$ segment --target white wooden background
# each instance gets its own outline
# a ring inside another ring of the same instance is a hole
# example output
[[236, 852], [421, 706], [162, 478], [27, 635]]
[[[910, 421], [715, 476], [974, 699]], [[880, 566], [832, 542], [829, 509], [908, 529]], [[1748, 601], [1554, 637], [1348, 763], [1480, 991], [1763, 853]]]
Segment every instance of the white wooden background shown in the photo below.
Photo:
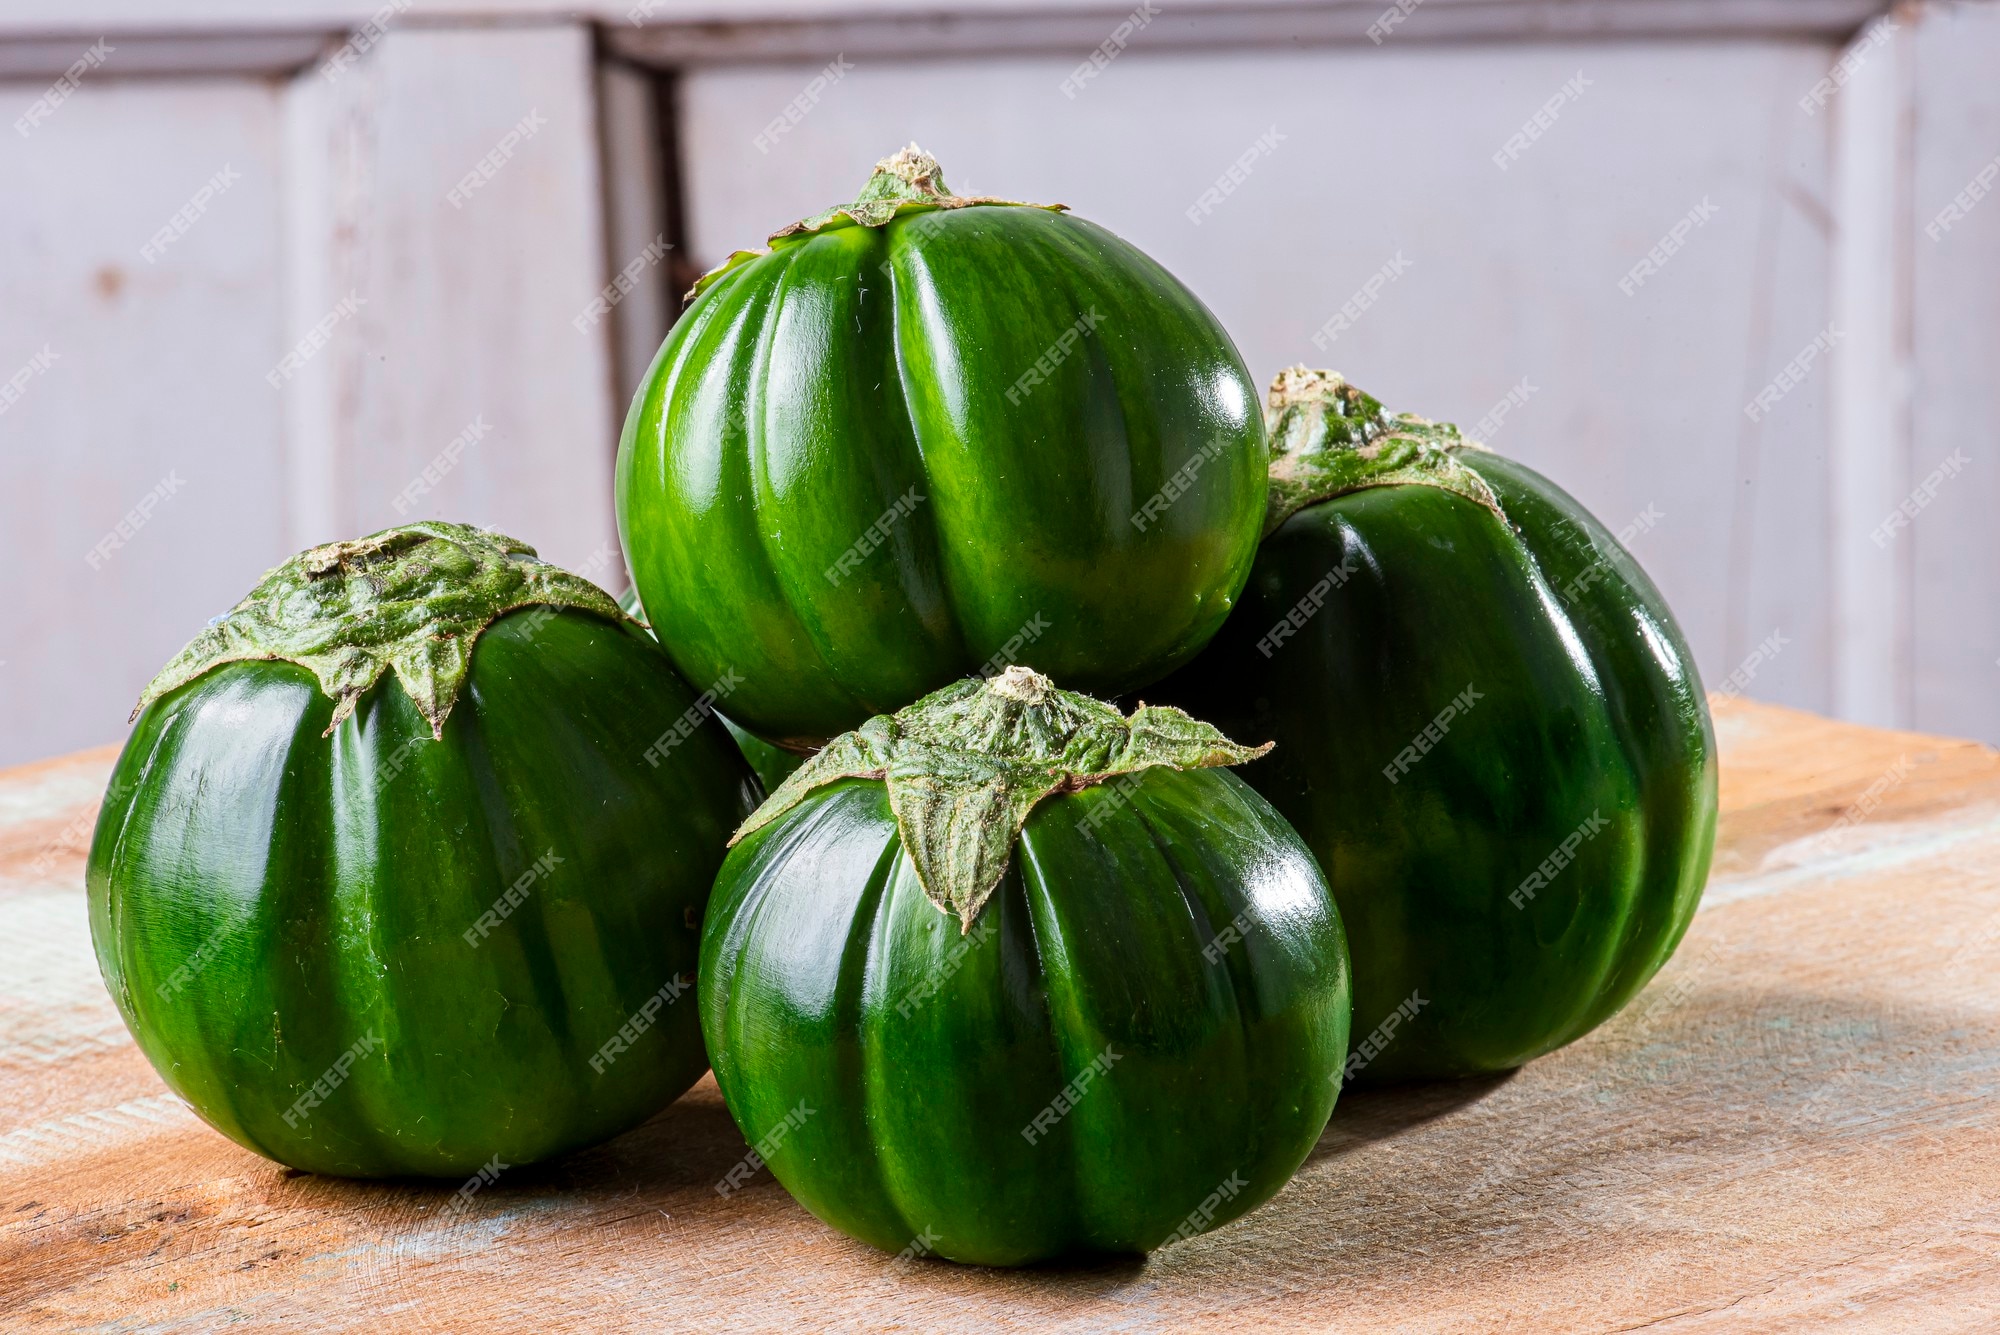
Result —
[[[407, 511], [496, 524], [616, 587], [609, 467], [629, 390], [671, 316], [683, 273], [852, 192], [875, 159], [913, 138], [940, 157], [955, 188], [1066, 202], [1155, 254], [1217, 310], [1260, 377], [1298, 358], [1335, 365], [1392, 404], [1471, 425], [1516, 393], [1491, 443], [1546, 470], [1616, 528], [1648, 515], [1632, 545], [1679, 612], [1710, 685], [1722, 685], [1775, 633], [1784, 643], [1746, 678], [1746, 694], [1859, 719], [2000, 739], [2000, 552], [1991, 522], [2000, 319], [2000, 204], [1979, 203], [1935, 238], [1925, 228], [2000, 150], [2000, 13], [1988, 3], [1933, 4], [1864, 31], [1874, 0], [1426, 0], [1379, 46], [1365, 36], [1380, 4], [1168, 5], [1073, 99], [1060, 88], [1128, 6], [769, 0], [727, 8], [663, 0], [636, 26], [622, 3], [560, 18], [512, 0], [391, 6], [330, 0], [83, 0], [68, 6], [0, 4], [0, 386], [29, 371], [0, 416], [0, 555], [12, 614], [0, 623], [0, 765], [118, 738], [129, 702], [156, 666], [266, 568], [303, 545], [396, 523], [396, 501], [431, 465], [436, 484]], [[681, 244], [607, 320], [577, 322], [606, 280], [669, 231]], [[1743, 407], [1830, 326], [1836, 350], [1756, 422]], [[225, 166], [238, 177], [155, 263], [140, 248]], [[26, 136], [12, 125], [100, 37], [111, 52]], [[1399, 255], [1407, 267], [1324, 353], [1310, 336]], [[1869, 536], [1956, 449], [1970, 461], [1887, 543]], [[1666, 265], [1628, 296], [1618, 282], [1685, 215], [1713, 210]], [[1492, 156], [1576, 75], [1580, 90], [1504, 172]], [[1271, 146], [1198, 226], [1185, 211], [1263, 136]], [[388, 34], [335, 80], [319, 63], [379, 11]], [[86, 554], [167, 478], [172, 493], [95, 569]], [[533, 129], [460, 207], [446, 197], [525, 117]], [[276, 389], [265, 378], [316, 324], [343, 308], [320, 349]], [[755, 140], [836, 59], [845, 71], [764, 148]], [[1852, 77], [1810, 115], [1799, 104], [1846, 50]]]

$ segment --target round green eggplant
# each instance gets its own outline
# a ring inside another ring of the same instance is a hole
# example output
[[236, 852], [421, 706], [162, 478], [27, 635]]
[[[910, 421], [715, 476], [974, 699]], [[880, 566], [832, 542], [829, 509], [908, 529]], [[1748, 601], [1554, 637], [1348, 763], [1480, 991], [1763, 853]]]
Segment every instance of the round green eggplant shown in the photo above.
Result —
[[890, 1252], [996, 1266], [1099, 1253], [1140, 1253], [1228, 1222], [1277, 1193], [1319, 1138], [1338, 1094], [1351, 1005], [1341, 920], [1311, 855], [1276, 811], [1221, 765], [1257, 756], [1173, 710], [1142, 708], [1131, 720], [1015, 667], [989, 683], [965, 681], [831, 743], [761, 807], [722, 868], [703, 931], [701, 1014], [721, 1094], [754, 1151], [717, 1186], [727, 1195], [765, 1164], [802, 1205], [831, 1226]]
[[87, 865], [91, 929], [104, 980], [139, 1045], [171, 1089], [217, 1130], [254, 1152], [304, 1170], [360, 1177], [489, 1175], [603, 1140], [647, 1118], [692, 1084], [706, 1067], [693, 992], [701, 912], [732, 827], [755, 805], [755, 780], [728, 737], [647, 637], [592, 585], [533, 559], [531, 548], [460, 525], [422, 524], [295, 557], [193, 643], [150, 686], [110, 784]]
[[1240, 606], [1195, 663], [1149, 692], [1237, 734], [1275, 738], [1275, 754], [1245, 774], [1312, 846], [1335, 892], [1354, 951], [1356, 1035], [1399, 1013], [1413, 1018], [1358, 1054], [1350, 1077], [1365, 1082], [1504, 1071], [1578, 1038], [1626, 1004], [1670, 956], [1695, 912], [1713, 848], [1717, 778], [1712, 726], [1691, 654], [1660, 594], [1615, 537], [1573, 499], [1531, 469], [1464, 441], [1451, 426], [1392, 416], [1333, 374], [1293, 369], [1272, 388], [1273, 520]]
[[967, 674], [1024, 662], [1078, 688], [1106, 695], [1143, 686], [1193, 656], [1222, 623], [1248, 572], [1264, 510], [1267, 460], [1255, 387], [1227, 333], [1198, 299], [1146, 255], [1099, 227], [1050, 208], [950, 195], [932, 160], [911, 149], [881, 164], [857, 201], [776, 233], [765, 252], [740, 252], [700, 283], [634, 399], [617, 456], [617, 510], [627, 561], [662, 644], [686, 678], [698, 684], [740, 674], [726, 709], [746, 729], [798, 752]]

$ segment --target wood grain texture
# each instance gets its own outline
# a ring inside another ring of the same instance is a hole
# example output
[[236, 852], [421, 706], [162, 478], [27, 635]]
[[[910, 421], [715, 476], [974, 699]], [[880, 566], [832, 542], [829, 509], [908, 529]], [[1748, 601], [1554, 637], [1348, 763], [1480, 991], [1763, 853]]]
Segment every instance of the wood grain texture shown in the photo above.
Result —
[[89, 953], [80, 883], [89, 814], [112, 755], [103, 751], [0, 774], [0, 1326], [29, 1330], [204, 1330], [234, 1322], [344, 1329], [1111, 1329], [1598, 1330], [1817, 1329], [1837, 1320], [1873, 1329], [1991, 1329], [2000, 1318], [2000, 1008], [1987, 981], [2000, 954], [2000, 755], [1971, 743], [1857, 728], [1756, 704], [1717, 701], [1723, 760], [1723, 837], [1704, 906], [1676, 958], [1633, 1006], [1588, 1038], [1507, 1078], [1366, 1092], [1343, 1098], [1319, 1147], [1289, 1188], [1246, 1220], [1135, 1262], [1008, 1273], [893, 1260], [822, 1228], [767, 1176], [726, 1198], [714, 1186], [746, 1150], [709, 1080], [637, 1132], [553, 1165], [510, 1170], [454, 1217], [443, 1209], [455, 1186], [361, 1184], [294, 1174], [249, 1155], [201, 1125], [167, 1093], [119, 1026]]

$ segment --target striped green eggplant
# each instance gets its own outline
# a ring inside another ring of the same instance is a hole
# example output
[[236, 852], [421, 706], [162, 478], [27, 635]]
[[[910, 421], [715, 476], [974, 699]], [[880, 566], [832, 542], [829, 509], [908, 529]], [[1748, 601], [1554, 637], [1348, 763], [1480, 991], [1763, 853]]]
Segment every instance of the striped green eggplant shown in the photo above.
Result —
[[1309, 852], [1273, 808], [1224, 768], [1262, 755], [1171, 709], [1141, 708], [1130, 718], [1015, 666], [988, 681], [965, 680], [834, 741], [783, 784], [744, 828], [720, 873], [704, 930], [700, 990], [703, 1026], [724, 1100], [755, 1151], [718, 1186], [732, 1192], [764, 1162], [804, 1207], [832, 1226], [890, 1252], [1001, 1266], [1096, 1253], [1139, 1253], [1229, 1222], [1277, 1193], [1319, 1138], [1339, 1091], [1351, 1007], [1341, 919]]
[[880, 164], [857, 201], [776, 232], [765, 251], [739, 252], [699, 283], [632, 403], [617, 460], [617, 511], [628, 564], [663, 647], [689, 681], [743, 678], [725, 708], [746, 729], [799, 752], [969, 673], [1026, 663], [1080, 689], [1107, 695], [1145, 685], [1195, 654], [1225, 619], [1249, 569], [1264, 506], [1266, 453], [1255, 388], [1228, 334], [1198, 299], [1149, 257], [1102, 228], [1055, 209], [951, 193], [933, 160], [912, 148]]
[[1357, 1081], [1449, 1076], [1506, 1070], [1585, 1034], [1629, 1001], [1670, 956], [1696, 910], [1715, 838], [1717, 776], [1712, 725], [1691, 653], [1661, 595], [1612, 533], [1547, 478], [1436, 423], [1393, 414], [1333, 373], [1296, 368], [1281, 374], [1271, 391], [1272, 487], [1269, 526], [1243, 599], [1223, 631], [1190, 666], [1148, 692], [1235, 733], [1276, 739], [1274, 755], [1245, 774], [1314, 848], [1338, 900], [1354, 954]]
[[146, 690], [98, 820], [87, 876], [92, 935], [105, 982], [139, 1045], [169, 1086], [214, 1128], [261, 1155], [305, 1170], [353, 1176], [466, 1176], [527, 1163], [600, 1141], [647, 1118], [693, 1083], [706, 1067], [693, 990], [701, 913], [732, 827], [756, 802], [756, 782], [728, 736], [654, 645], [606, 594], [511, 540], [460, 525], [428, 522], [311, 550], [279, 567], [171, 662]]

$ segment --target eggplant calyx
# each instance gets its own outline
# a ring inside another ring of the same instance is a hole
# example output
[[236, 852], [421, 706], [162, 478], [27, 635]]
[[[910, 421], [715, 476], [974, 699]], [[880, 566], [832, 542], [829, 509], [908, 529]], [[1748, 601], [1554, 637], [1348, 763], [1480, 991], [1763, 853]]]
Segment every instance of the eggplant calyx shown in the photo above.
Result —
[[774, 243], [787, 237], [844, 225], [881, 227], [903, 213], [935, 209], [953, 209], [979, 205], [1040, 208], [1064, 212], [1065, 204], [1041, 205], [991, 197], [954, 195], [946, 184], [937, 161], [913, 143], [877, 164], [855, 200], [779, 229], [767, 239]]
[[1003, 876], [1023, 826], [1034, 807], [1048, 797], [1076, 792], [1154, 766], [1184, 769], [1235, 765], [1259, 758], [1272, 748], [1237, 746], [1216, 729], [1171, 707], [1141, 705], [1129, 716], [1091, 697], [1058, 689], [1047, 678], [1025, 667], [1011, 666], [990, 680], [964, 678], [891, 715], [879, 715], [834, 740], [791, 775], [735, 833], [731, 845], [772, 822], [817, 789], [849, 777], [883, 781], [902, 842], [928, 898], [967, 932]]
[[1489, 510], [1511, 529], [1512, 525], [1488, 483], [1456, 456], [1462, 451], [1484, 451], [1486, 447], [1463, 436], [1454, 424], [1435, 422], [1409, 413], [1387, 414], [1377, 400], [1346, 381], [1339, 373], [1297, 365], [1278, 372], [1267, 397], [1266, 426], [1271, 443], [1270, 486], [1264, 535], [1268, 536], [1300, 509], [1337, 496], [1372, 487], [1425, 484], [1459, 495]]
[[[981, 205], [1036, 208], [1057, 212], [1066, 211], [1066, 204], [1044, 205], [984, 196], [959, 196], [949, 191], [936, 160], [913, 143], [877, 164], [855, 200], [786, 226], [766, 238], [772, 246], [788, 238], [846, 226], [882, 227], [903, 214]], [[719, 277], [741, 265], [771, 252], [767, 249], [733, 251], [721, 264], [699, 278], [686, 296], [690, 301]]]
[[292, 662], [312, 672], [336, 706], [324, 735], [330, 735], [390, 667], [438, 738], [468, 674], [476, 638], [489, 624], [510, 611], [532, 607], [581, 610], [617, 623], [629, 620], [613, 598], [588, 580], [539, 559], [534, 549], [518, 540], [463, 524], [424, 520], [357, 539], [313, 547], [269, 571], [249, 594], [189, 643], [147, 686], [130, 718], [160, 697], [227, 662], [261, 660]]

